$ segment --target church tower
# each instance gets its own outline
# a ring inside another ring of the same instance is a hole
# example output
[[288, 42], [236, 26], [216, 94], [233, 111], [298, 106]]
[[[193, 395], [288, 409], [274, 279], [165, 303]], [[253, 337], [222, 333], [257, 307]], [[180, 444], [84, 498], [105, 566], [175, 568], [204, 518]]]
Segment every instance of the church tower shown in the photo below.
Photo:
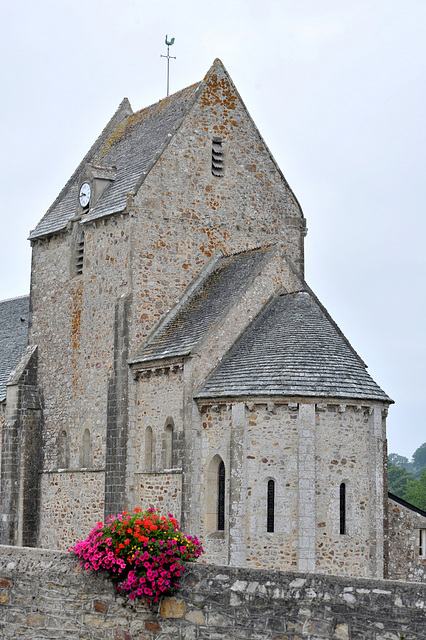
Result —
[[[36, 368], [40, 414], [38, 511], [36, 545], [67, 548], [106, 515], [137, 506], [154, 506], [180, 517], [184, 529], [201, 536], [210, 562], [371, 576], [383, 574], [385, 416], [390, 399], [369, 377], [361, 360], [303, 279], [305, 220], [297, 200], [256, 127], [222, 63], [216, 59], [204, 80], [135, 113], [126, 98], [29, 238], [33, 246], [30, 343]], [[25, 530], [25, 495], [15, 494], [14, 518], [7, 520], [8, 537], [19, 542], [19, 531]]]

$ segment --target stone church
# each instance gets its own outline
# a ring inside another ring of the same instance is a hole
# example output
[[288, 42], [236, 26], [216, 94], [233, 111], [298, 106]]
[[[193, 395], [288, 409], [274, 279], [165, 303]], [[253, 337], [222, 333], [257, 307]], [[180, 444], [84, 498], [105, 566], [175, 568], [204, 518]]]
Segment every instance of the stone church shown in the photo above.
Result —
[[360, 576], [426, 580], [426, 514], [387, 493], [385, 421], [391, 399], [369, 376], [366, 365], [304, 280], [304, 240], [307, 225], [300, 205], [256, 127], [222, 63], [216, 59], [204, 80], [135, 113], [126, 98], [30, 236], [33, 252], [30, 296], [0, 303], [0, 349], [0, 398], [2, 430], [0, 542], [6, 544], [67, 549], [107, 515], [126, 509], [154, 506], [179, 518], [183, 530], [201, 537], [207, 563]]

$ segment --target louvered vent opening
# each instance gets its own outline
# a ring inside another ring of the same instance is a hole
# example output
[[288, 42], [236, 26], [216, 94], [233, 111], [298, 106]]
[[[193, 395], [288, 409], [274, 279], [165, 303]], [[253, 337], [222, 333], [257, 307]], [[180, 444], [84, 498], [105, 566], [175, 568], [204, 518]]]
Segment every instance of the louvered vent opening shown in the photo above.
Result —
[[83, 233], [77, 243], [76, 250], [76, 274], [80, 276], [83, 272], [84, 247], [84, 236]]
[[222, 177], [224, 174], [224, 154], [223, 141], [215, 139], [212, 143], [212, 174], [217, 177]]

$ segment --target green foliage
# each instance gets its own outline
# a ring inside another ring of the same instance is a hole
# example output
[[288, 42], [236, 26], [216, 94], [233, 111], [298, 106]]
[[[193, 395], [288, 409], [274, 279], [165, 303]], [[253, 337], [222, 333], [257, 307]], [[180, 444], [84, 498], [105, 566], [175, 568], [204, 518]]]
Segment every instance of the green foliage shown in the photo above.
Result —
[[408, 458], [407, 458], [396, 453], [390, 453], [388, 456], [388, 462], [389, 466], [394, 465], [399, 466], [403, 466], [405, 467], [410, 464]]
[[414, 476], [411, 472], [407, 471], [405, 467], [395, 465], [391, 465], [388, 470], [388, 490], [399, 497], [405, 499], [405, 493], [408, 483], [415, 480]]
[[411, 504], [425, 511], [426, 511], [426, 443], [423, 443], [413, 454], [411, 462], [404, 456], [394, 453], [388, 454], [388, 488], [390, 492], [405, 500]]
[[391, 466], [395, 465], [397, 466], [404, 467], [409, 470], [410, 464], [411, 464], [407, 458], [396, 453], [390, 453], [388, 456], [388, 465]]
[[421, 474], [419, 479], [414, 479], [407, 482], [406, 488], [404, 493], [401, 497], [420, 509], [426, 511], [426, 468], [424, 468]]
[[388, 462], [389, 474], [392, 467], [396, 466], [397, 467], [411, 473], [413, 477], [407, 478], [401, 471], [398, 475], [394, 469], [388, 480], [389, 486], [389, 490], [399, 496], [404, 497], [397, 491], [401, 491], [401, 487], [405, 489], [406, 482], [408, 479], [412, 480], [421, 476], [422, 470], [426, 468], [426, 443], [424, 443], [414, 452], [411, 460], [397, 453], [390, 453], [388, 456]]
[[418, 472], [426, 467], [426, 442], [417, 448], [412, 457], [413, 461], [413, 465]]

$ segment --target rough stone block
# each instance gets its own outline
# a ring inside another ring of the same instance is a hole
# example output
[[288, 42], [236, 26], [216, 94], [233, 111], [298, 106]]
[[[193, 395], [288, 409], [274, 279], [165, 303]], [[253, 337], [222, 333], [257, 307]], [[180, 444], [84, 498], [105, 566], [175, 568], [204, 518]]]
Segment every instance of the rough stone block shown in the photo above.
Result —
[[184, 614], [185, 610], [185, 606], [184, 602], [173, 597], [163, 599], [161, 606], [160, 614], [163, 619], [178, 618], [182, 618]]
[[341, 624], [337, 624], [334, 630], [333, 637], [332, 635], [333, 640], [349, 640], [349, 629], [348, 624], [344, 623], [339, 623]]
[[0, 588], [12, 588], [13, 586], [13, 582], [12, 580], [6, 579], [2, 578], [4, 579], [0, 579]]
[[99, 613], [103, 613], [104, 614], [108, 612], [109, 606], [105, 603], [101, 601], [95, 600], [93, 604], [94, 610]]
[[131, 636], [126, 630], [122, 629], [116, 629], [114, 632], [114, 640], [132, 640]]
[[30, 627], [43, 627], [45, 623], [45, 619], [44, 615], [43, 615], [35, 613], [34, 614], [30, 614], [27, 618], [27, 625]]
[[322, 638], [329, 638], [331, 630], [331, 624], [324, 620], [309, 620], [304, 626], [304, 631], [310, 634], [314, 634]]
[[191, 611], [190, 611], [185, 615], [185, 619], [195, 624], [205, 624], [205, 618], [203, 614], [200, 610], [193, 610]]

